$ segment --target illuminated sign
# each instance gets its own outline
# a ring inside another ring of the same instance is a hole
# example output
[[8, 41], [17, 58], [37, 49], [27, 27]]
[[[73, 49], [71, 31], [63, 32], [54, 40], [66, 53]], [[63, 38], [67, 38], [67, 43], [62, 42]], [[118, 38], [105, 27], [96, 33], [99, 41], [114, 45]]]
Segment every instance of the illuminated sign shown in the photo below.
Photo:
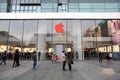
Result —
[[64, 26], [61, 22], [55, 26], [55, 29], [57, 33], [63, 33], [64, 31], [63, 25]]

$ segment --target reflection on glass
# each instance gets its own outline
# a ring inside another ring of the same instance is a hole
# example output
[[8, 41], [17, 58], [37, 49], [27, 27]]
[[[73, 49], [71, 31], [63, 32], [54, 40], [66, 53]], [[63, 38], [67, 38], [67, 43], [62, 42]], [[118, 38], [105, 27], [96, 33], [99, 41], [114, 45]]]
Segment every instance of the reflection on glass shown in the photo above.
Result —
[[35, 48], [37, 35], [36, 36], [37, 32], [37, 26], [38, 28], [37, 23], [37, 21], [36, 20], [32, 21], [34, 20], [25, 20], [24, 23], [24, 32], [23, 39], [24, 43], [23, 41], [24, 44], [23, 44], [25, 48], [29, 47], [27, 48], [31, 47], [29, 48]]
[[[9, 34], [9, 46], [11, 47], [15, 47], [13, 48], [18, 47], [20, 48], [22, 45], [22, 37], [23, 33], [22, 35], [23, 31], [22, 33], [23, 27], [23, 21], [17, 20], [18, 21], [14, 20], [11, 20]], [[13, 49], [9, 49], [10, 52], [13, 52], [15, 50]]]
[[[13, 52], [15, 49], [19, 49], [19, 51], [28, 52], [32, 52], [35, 50], [41, 50], [44, 52], [50, 48], [52, 48], [54, 52], [54, 50], [56, 45], [62, 45], [64, 49], [70, 48], [69, 52], [70, 51], [75, 51], [79, 50], [79, 52], [83, 53], [84, 51], [85, 57], [90, 57], [88, 56], [95, 57], [97, 52], [111, 52], [112, 49], [109, 48], [115, 45], [115, 47], [119, 46], [120, 42], [120, 37], [119, 39], [120, 33], [119, 35], [120, 25], [120, 20], [116, 19], [116, 20], [76, 20], [67, 20], [63, 19], [59, 20], [53, 19], [55, 20], [0, 20], [0, 52], [1, 52], [8, 49], [9, 52]], [[64, 30], [59, 32], [56, 29], [57, 25], [59, 30]], [[115, 52], [119, 51], [117, 49], [117, 51], [113, 50]]]
[[[0, 51], [4, 52], [2, 51], [7, 50], [7, 47], [6, 46], [8, 42], [8, 37], [9, 31], [8, 33], [9, 29], [9, 21], [7, 20], [0, 20], [0, 47], [1, 45]], [[2, 48], [2, 46], [3, 46], [3, 47]]]

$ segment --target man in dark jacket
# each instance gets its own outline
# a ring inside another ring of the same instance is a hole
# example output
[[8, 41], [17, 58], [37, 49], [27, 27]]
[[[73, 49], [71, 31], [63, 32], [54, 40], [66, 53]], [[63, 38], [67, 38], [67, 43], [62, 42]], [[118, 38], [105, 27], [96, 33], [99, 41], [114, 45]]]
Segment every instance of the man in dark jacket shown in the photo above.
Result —
[[19, 60], [20, 55], [18, 49], [16, 49], [14, 54], [14, 58], [13, 65], [12, 67], [16, 67], [20, 65]]
[[99, 63], [102, 63], [103, 56], [101, 52], [97, 53], [99, 54]]

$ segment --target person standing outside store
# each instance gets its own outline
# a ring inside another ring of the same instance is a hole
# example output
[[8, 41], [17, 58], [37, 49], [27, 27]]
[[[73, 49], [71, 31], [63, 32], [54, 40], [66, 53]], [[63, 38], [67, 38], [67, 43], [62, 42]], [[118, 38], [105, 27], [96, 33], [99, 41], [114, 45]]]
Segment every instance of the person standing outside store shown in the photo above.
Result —
[[2, 54], [2, 58], [1, 56], [2, 59], [0, 64], [2, 65], [3, 62], [5, 66], [6, 65], [7, 53], [7, 51], [4, 51]]
[[33, 55], [33, 69], [36, 70], [37, 60], [36, 50], [35, 52], [34, 50]]
[[55, 62], [56, 64], [56, 54], [53, 53], [51, 57], [52, 59], [52, 63], [54, 63]]
[[112, 53], [110, 51], [109, 56], [110, 60], [112, 60]]
[[41, 52], [39, 50], [38, 55], [38, 60], [40, 60]]
[[15, 67], [20, 66], [19, 60], [20, 56], [19, 51], [20, 50], [16, 49], [14, 55], [13, 67], [12, 65], [13, 69]]
[[77, 61], [79, 57], [78, 56], [78, 51], [75, 52], [76, 59]]
[[63, 71], [66, 71], [65, 67], [66, 65], [66, 58], [65, 51], [62, 51], [62, 55], [63, 67], [62, 65]]
[[102, 63], [103, 56], [101, 52], [99, 52], [98, 55], [99, 59], [99, 63]]
[[72, 69], [72, 65], [71, 65], [73, 61], [72, 58], [72, 53], [71, 52], [67, 52], [67, 56], [66, 59], [69, 69], [70, 72]]

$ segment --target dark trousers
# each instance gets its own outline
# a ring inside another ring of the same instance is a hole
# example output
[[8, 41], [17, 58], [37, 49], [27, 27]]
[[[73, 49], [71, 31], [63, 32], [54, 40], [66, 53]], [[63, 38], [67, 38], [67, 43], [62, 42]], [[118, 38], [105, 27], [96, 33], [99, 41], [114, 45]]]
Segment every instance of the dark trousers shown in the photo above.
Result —
[[63, 61], [63, 70], [65, 70], [66, 61]]
[[37, 61], [33, 61], [33, 69], [36, 69]]
[[99, 58], [99, 63], [102, 63], [102, 58]]
[[72, 69], [72, 68], [71, 64], [68, 64], [70, 72]]
[[1, 63], [0, 63], [2, 66], [2, 63], [6, 64], [6, 59], [2, 59]]
[[14, 60], [13, 62], [13, 66], [11, 67], [16, 67], [20, 65], [19, 60]]

